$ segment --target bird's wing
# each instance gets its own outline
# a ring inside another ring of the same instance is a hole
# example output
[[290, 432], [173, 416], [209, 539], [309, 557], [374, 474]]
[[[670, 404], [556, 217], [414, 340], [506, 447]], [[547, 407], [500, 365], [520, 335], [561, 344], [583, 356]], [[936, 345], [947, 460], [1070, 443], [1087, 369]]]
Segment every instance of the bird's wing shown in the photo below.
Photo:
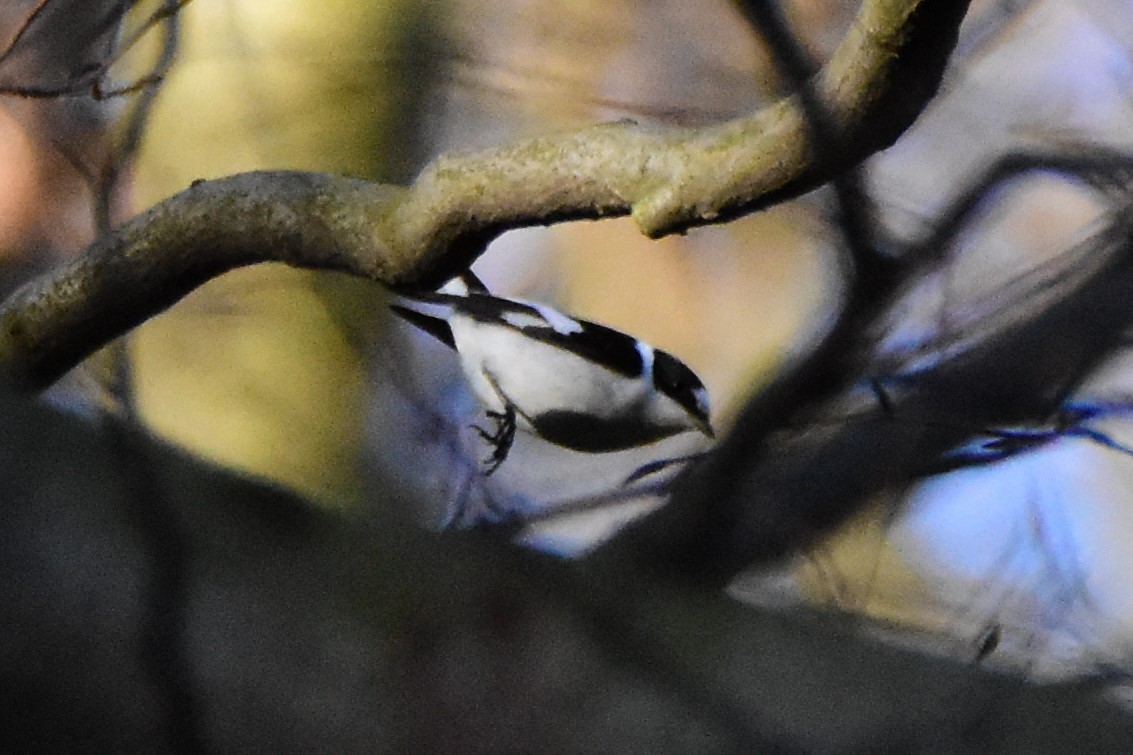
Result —
[[[646, 366], [641, 349], [652, 350], [629, 335], [597, 323], [572, 318], [544, 305], [471, 292], [466, 295], [440, 291], [417, 294], [411, 300], [427, 307], [449, 307], [463, 316], [482, 323], [511, 329], [527, 337], [556, 347], [627, 377], [639, 377]], [[390, 307], [399, 316], [455, 349], [455, 343], [451, 328], [444, 318], [422, 312], [412, 308], [395, 304]]]
[[624, 375], [635, 377], [642, 373], [643, 361], [637, 340], [626, 334], [599, 324], [583, 320], [577, 320], [543, 305], [529, 302], [475, 294], [471, 294], [457, 302], [451, 297], [447, 298], [462, 314], [480, 322], [512, 329], [531, 339], [551, 345]]

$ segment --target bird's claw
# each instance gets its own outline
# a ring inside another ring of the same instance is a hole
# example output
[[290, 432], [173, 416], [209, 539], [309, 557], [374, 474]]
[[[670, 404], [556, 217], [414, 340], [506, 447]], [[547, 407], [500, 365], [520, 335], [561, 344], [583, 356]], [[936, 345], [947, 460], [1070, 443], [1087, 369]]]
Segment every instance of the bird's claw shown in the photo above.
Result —
[[484, 475], [486, 477], [494, 473], [507, 457], [513, 444], [516, 430], [516, 411], [509, 403], [503, 412], [490, 411], [486, 413], [488, 418], [496, 423], [494, 431], [489, 431], [477, 425], [471, 426], [482, 439], [494, 447], [492, 453], [482, 461], [485, 466]]

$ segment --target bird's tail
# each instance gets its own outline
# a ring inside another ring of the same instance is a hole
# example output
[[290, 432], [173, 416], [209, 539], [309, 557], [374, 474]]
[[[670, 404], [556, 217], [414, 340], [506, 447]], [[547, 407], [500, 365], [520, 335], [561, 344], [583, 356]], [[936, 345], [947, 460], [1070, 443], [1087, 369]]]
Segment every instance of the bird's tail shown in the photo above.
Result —
[[453, 278], [435, 292], [425, 292], [404, 297], [405, 304], [391, 304], [390, 308], [396, 315], [455, 350], [455, 344], [451, 328], [447, 320], [447, 310], [454, 298], [474, 295], [490, 295], [488, 289], [478, 277], [470, 271], [466, 271], [460, 275]]
[[456, 348], [451, 328], [445, 318], [431, 315], [410, 306], [404, 306], [397, 304], [391, 304], [390, 308], [392, 312], [404, 320], [437, 339], [452, 349]]

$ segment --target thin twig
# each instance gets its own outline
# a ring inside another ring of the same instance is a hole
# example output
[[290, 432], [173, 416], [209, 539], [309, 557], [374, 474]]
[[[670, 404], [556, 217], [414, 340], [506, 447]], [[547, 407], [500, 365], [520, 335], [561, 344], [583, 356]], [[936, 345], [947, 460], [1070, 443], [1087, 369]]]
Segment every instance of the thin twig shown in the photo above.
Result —
[[160, 90], [158, 86], [164, 79], [176, 58], [179, 39], [179, 11], [191, 0], [166, 0], [165, 4], [152, 14], [127, 44], [131, 45], [141, 38], [141, 34], [157, 23], [164, 21], [164, 32], [160, 56], [151, 71], [132, 86], [118, 91], [124, 93], [142, 87], [141, 94], [134, 106], [120, 141], [105, 163], [96, 192], [95, 220], [99, 233], [108, 233], [112, 227], [110, 213], [114, 190], [123, 169], [127, 167], [139, 148], [152, 110]]

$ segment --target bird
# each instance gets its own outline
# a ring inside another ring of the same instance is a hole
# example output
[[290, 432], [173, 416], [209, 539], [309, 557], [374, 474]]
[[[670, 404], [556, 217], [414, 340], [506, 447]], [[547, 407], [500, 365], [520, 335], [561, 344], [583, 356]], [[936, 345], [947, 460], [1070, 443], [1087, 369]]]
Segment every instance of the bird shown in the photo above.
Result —
[[463, 373], [472, 392], [496, 427], [492, 430], [472, 426], [495, 450], [484, 462], [488, 476], [506, 459], [518, 428], [563, 448], [589, 453], [603, 453], [643, 446], [682, 432], [697, 431], [714, 438], [707, 390], [693, 371], [677, 358], [630, 335], [601, 324], [575, 318], [540, 303], [492, 295], [470, 270], [435, 291], [402, 296], [402, 302], [389, 305], [395, 314], [457, 352]]

